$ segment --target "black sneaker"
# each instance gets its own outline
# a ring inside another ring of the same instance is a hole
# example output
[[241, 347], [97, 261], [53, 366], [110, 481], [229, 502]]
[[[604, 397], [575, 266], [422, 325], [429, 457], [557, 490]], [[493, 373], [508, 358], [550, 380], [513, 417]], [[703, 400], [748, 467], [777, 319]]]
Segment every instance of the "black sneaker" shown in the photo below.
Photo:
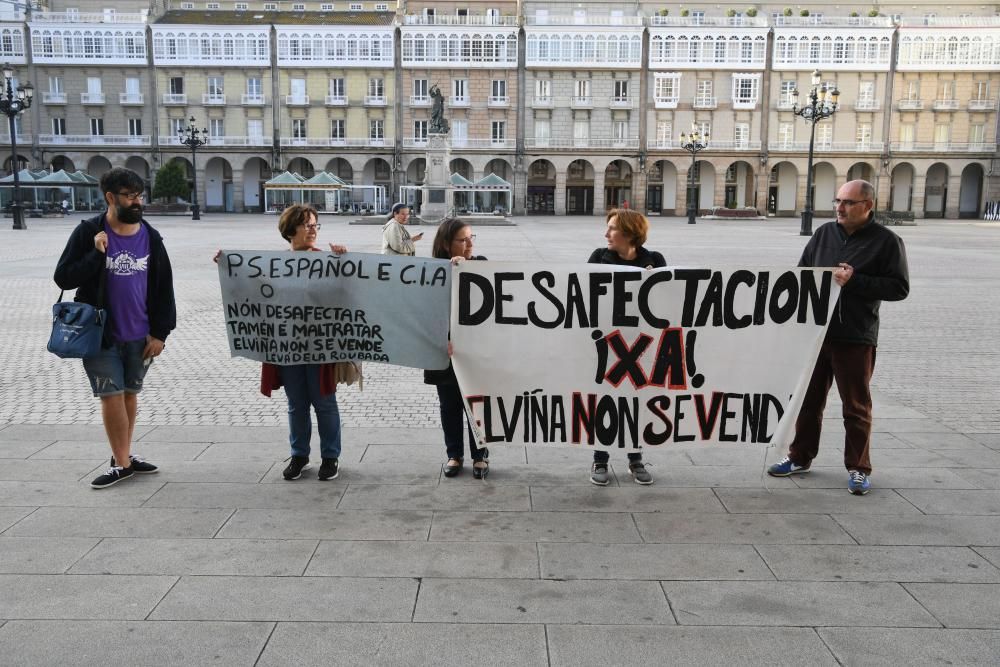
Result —
[[308, 465], [309, 461], [308, 457], [302, 456], [291, 456], [289, 464], [283, 471], [283, 476], [285, 480], [295, 480], [301, 477], [302, 470]]
[[339, 474], [339, 458], [323, 458], [318, 474], [318, 479], [322, 481], [336, 478]]
[[[158, 466], [148, 462], [137, 456], [130, 455], [130, 461], [133, 472], [140, 474], [150, 474], [158, 472]], [[112, 466], [116, 465], [114, 458], [112, 457], [110, 464]]]
[[112, 465], [106, 472], [95, 479], [91, 483], [91, 487], [97, 489], [102, 489], [113, 485], [124, 479], [128, 478], [134, 474], [134, 470], [130, 467], [126, 468], [119, 466]]

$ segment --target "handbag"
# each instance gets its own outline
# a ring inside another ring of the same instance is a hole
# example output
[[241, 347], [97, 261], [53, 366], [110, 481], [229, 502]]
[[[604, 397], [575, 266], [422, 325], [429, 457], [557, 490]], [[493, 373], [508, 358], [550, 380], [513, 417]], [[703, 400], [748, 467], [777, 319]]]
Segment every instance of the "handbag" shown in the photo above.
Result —
[[53, 318], [51, 334], [47, 346], [48, 351], [62, 358], [77, 358], [84, 359], [98, 355], [101, 350], [104, 328], [107, 319], [105, 310], [86, 303], [70, 301], [66, 302], [62, 301], [64, 292], [60, 292], [59, 300], [52, 307]]
[[102, 267], [99, 280], [97, 306], [81, 302], [63, 300], [64, 291], [60, 291], [59, 298], [52, 308], [53, 318], [52, 328], [47, 346], [48, 351], [62, 358], [75, 358], [84, 359], [96, 356], [101, 352], [104, 330], [107, 320], [107, 313], [103, 307], [106, 283], [106, 270]]

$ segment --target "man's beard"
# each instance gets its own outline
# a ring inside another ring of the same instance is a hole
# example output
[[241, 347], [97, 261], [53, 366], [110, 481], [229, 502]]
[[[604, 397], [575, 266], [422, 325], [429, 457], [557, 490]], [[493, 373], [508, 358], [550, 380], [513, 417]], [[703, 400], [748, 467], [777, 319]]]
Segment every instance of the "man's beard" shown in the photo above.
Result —
[[137, 224], [141, 222], [142, 216], [142, 205], [136, 205], [129, 207], [117, 206], [117, 217], [119, 221], [128, 224]]

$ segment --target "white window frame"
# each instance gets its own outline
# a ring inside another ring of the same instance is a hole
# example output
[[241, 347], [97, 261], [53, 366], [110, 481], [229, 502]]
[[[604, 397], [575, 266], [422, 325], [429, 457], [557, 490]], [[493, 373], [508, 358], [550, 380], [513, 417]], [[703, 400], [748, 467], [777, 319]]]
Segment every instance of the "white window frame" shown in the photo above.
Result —
[[656, 146], [660, 148], [669, 148], [673, 146], [674, 140], [672, 126], [672, 121], [668, 120], [658, 120], [656, 126]]
[[127, 130], [128, 136], [135, 137], [142, 136], [142, 117], [133, 117], [127, 119]]
[[757, 106], [760, 95], [760, 89], [761, 73], [734, 73], [732, 76], [732, 91], [731, 95], [732, 105], [734, 109], [753, 109]]
[[51, 124], [52, 134], [56, 136], [62, 136], [66, 135], [66, 119], [63, 117], [53, 117], [51, 120]]
[[506, 121], [502, 120], [493, 120], [491, 123], [491, 144], [495, 146], [502, 146], [506, 144]]
[[335, 141], [341, 141], [346, 139], [346, 123], [345, 119], [339, 118], [331, 119], [330, 124], [330, 138]]
[[654, 76], [654, 104], [656, 108], [676, 108], [679, 102], [680, 84], [681, 75], [678, 71], [669, 73], [656, 73]]
[[104, 136], [104, 119], [97, 117], [90, 117], [89, 120], [90, 136]]
[[308, 136], [308, 126], [307, 119], [292, 119], [291, 124], [291, 135], [294, 140], [305, 140]]

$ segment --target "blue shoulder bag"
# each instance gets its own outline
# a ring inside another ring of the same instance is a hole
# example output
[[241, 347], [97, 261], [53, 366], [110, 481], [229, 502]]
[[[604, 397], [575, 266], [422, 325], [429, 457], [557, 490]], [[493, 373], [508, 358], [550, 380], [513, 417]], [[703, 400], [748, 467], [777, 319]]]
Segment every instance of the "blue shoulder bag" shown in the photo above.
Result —
[[97, 307], [86, 303], [72, 301], [62, 302], [64, 291], [60, 292], [59, 300], [52, 307], [53, 316], [51, 333], [47, 346], [48, 351], [62, 358], [75, 358], [84, 359], [99, 355], [101, 349], [104, 329], [108, 316], [103, 306], [106, 270], [103, 266], [99, 284]]

